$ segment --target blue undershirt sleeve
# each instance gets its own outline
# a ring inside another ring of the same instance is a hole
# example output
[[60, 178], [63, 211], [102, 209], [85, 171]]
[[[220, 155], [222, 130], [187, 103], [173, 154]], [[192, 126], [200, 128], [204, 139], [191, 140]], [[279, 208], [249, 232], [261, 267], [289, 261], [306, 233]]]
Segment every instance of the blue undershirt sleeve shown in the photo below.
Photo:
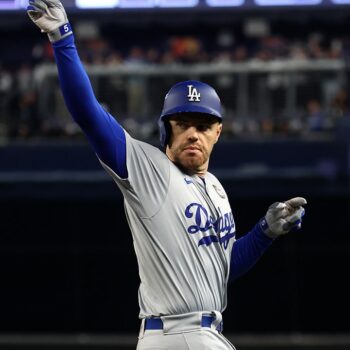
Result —
[[123, 129], [113, 116], [106, 111], [98, 102], [95, 96], [88, 76], [80, 60], [74, 41], [73, 34], [52, 44], [57, 65], [60, 84], [64, 99], [67, 107], [74, 120], [81, 128], [87, 137], [99, 159], [111, 168], [116, 174], [122, 178], [127, 178], [126, 153], [126, 144], [125, 133]]
[[231, 256], [230, 267], [230, 271], [229, 282], [233, 281], [245, 273], [252, 268], [262, 255], [271, 244], [273, 240], [264, 234], [259, 224], [259, 222], [250, 232], [236, 240], [233, 245]]

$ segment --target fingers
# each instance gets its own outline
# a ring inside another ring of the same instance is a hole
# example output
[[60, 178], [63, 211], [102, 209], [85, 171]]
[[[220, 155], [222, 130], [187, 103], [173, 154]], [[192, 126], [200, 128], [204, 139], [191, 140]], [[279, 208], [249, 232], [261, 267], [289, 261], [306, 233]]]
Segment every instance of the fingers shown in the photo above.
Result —
[[300, 206], [306, 205], [307, 203], [306, 199], [302, 197], [294, 197], [294, 198], [288, 200], [284, 203], [289, 207], [294, 208], [296, 208]]
[[285, 218], [285, 222], [283, 225], [283, 230], [288, 231], [292, 229], [294, 229], [296, 230], [301, 228], [302, 217], [304, 216], [305, 212], [304, 208], [300, 207], [300, 208], [296, 210], [293, 214], [286, 217]]
[[47, 5], [49, 7], [63, 8], [63, 7], [62, 3], [58, 0], [43, 0]]
[[40, 1], [29, 1], [29, 5], [27, 8], [27, 12], [31, 19], [35, 21], [39, 19], [43, 14], [46, 10], [46, 6]]
[[303, 216], [304, 216], [305, 212], [304, 208], [300, 207], [300, 208], [296, 210], [293, 214], [286, 217], [285, 216], [285, 220], [289, 222], [294, 225], [297, 221], [300, 221]]
[[46, 11], [47, 9], [47, 5], [45, 1], [39, 0], [29, 1], [30, 5], [31, 5], [42, 11]]
[[307, 203], [305, 199], [301, 197], [296, 197], [284, 202], [275, 202], [269, 207], [265, 217], [265, 220], [267, 224], [267, 229], [263, 227], [264, 232], [270, 237], [273, 238], [287, 233], [291, 231], [295, 231], [301, 228], [301, 224], [302, 218], [305, 213], [303, 206]]
[[273, 203], [272, 205], [270, 205], [268, 209], [271, 210], [277, 211], [282, 210], [286, 207], [286, 204], [282, 202], [277, 202]]
[[286, 206], [285, 214], [288, 216], [293, 214], [304, 205], [308, 203], [307, 202], [305, 198], [301, 197], [295, 197], [291, 199], [290, 199], [285, 202]]
[[41, 16], [42, 18], [43, 12], [39, 10], [38, 10], [34, 7], [32, 6], [28, 6], [27, 8], [27, 12], [29, 16], [34, 22], [40, 18]]
[[29, 1], [30, 5], [37, 7], [43, 10], [49, 8], [56, 8], [60, 9], [64, 7], [63, 6], [62, 3], [58, 0], [31, 0]]
[[275, 220], [277, 220], [286, 216], [285, 207], [286, 209], [286, 204], [282, 202], [276, 202], [271, 205], [270, 205], [268, 209], [271, 213], [273, 216]]

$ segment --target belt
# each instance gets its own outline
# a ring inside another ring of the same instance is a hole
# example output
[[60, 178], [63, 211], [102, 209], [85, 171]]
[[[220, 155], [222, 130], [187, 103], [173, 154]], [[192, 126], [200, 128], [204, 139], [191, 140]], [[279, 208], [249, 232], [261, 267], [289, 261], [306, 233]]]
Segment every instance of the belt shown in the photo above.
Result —
[[[163, 321], [159, 318], [148, 318], [146, 319], [145, 320], [145, 330], [159, 330], [163, 329]], [[206, 327], [211, 328], [211, 326], [215, 319], [215, 318], [216, 317], [203, 315], [201, 321], [201, 327]], [[222, 332], [223, 328], [223, 323], [222, 320], [216, 328], [217, 331]]]

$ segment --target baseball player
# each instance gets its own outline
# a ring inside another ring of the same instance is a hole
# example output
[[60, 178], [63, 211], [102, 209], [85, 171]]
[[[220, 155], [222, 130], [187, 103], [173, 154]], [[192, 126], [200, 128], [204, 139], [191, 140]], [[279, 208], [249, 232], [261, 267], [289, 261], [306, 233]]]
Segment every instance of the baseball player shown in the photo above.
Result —
[[159, 121], [161, 142], [164, 152], [153, 146], [135, 139], [124, 130], [113, 117], [96, 100], [87, 75], [80, 61], [74, 42], [74, 36], [62, 4], [57, 0], [31, 0], [27, 9], [29, 16], [42, 32], [47, 33], [54, 50], [61, 88], [69, 111], [86, 135], [103, 167], [109, 173], [123, 193], [126, 215], [133, 237], [140, 275], [139, 300], [141, 324], [137, 349], [177, 349], [203, 350], [207, 349], [226, 350], [235, 348], [222, 334], [222, 315], [227, 303], [227, 284], [249, 270], [276, 238], [300, 227], [306, 199], [298, 197], [271, 205], [266, 214], [248, 233], [239, 239], [235, 238], [236, 227], [226, 192], [216, 177], [208, 171], [209, 158], [215, 144], [219, 139], [222, 128], [221, 102], [213, 87], [198, 81], [184, 81], [173, 86], [165, 96], [164, 105]]

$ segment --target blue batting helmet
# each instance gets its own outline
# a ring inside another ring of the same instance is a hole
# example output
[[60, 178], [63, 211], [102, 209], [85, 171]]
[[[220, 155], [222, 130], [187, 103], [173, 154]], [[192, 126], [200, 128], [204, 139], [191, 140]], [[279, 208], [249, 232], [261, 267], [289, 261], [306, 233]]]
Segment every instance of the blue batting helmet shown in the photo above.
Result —
[[181, 82], [171, 87], [165, 98], [162, 112], [158, 122], [160, 131], [160, 142], [163, 148], [169, 141], [170, 131], [165, 121], [172, 115], [180, 113], [199, 113], [216, 117], [221, 121], [222, 120], [221, 109], [221, 102], [215, 90], [210, 86], [208, 84], [193, 80]]

